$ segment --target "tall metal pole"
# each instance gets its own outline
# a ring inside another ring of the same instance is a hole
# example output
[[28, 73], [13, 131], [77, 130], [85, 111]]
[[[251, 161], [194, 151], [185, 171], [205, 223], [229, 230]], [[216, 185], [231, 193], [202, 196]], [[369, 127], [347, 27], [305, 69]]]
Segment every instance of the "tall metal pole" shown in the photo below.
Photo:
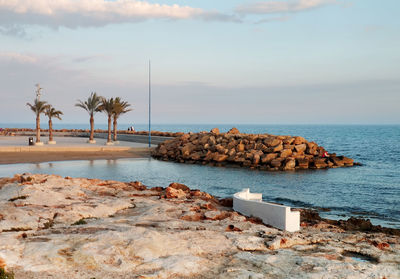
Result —
[[149, 139], [149, 149], [151, 146], [151, 62], [149, 59], [149, 125], [148, 129]]

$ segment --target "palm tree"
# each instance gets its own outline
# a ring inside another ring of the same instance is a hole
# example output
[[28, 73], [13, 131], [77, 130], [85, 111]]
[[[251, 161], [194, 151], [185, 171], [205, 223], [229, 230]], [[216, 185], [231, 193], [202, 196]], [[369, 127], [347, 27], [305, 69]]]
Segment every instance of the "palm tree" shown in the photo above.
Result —
[[111, 120], [113, 115], [114, 107], [114, 102], [115, 102], [113, 98], [108, 99], [104, 98], [102, 98], [101, 101], [101, 105], [99, 106], [99, 110], [107, 114], [108, 120], [108, 132], [107, 145], [111, 145], [112, 144], [111, 137]]
[[85, 102], [78, 100], [78, 103], [75, 104], [75, 106], [80, 107], [84, 109], [89, 113], [90, 117], [90, 137], [88, 142], [91, 143], [95, 143], [94, 136], [94, 114], [99, 111], [99, 107], [101, 103], [101, 97], [96, 94], [96, 92], [92, 92], [91, 94]]
[[46, 101], [41, 101], [37, 98], [36, 97], [33, 104], [27, 103], [27, 104], [35, 114], [36, 116], [36, 144], [40, 144], [40, 114], [44, 113], [48, 105]]
[[127, 108], [131, 106], [128, 102], [124, 101], [120, 101], [122, 100], [118, 97], [116, 97], [114, 102], [113, 113], [113, 129], [114, 141], [117, 141], [117, 120], [121, 114], [127, 113], [128, 112], [132, 110], [133, 109]]
[[46, 108], [45, 113], [49, 120], [48, 122], [49, 128], [49, 144], [55, 144], [55, 141], [53, 141], [53, 136], [52, 123], [52, 119], [53, 117], [58, 119], [61, 120], [61, 119], [60, 115], [64, 115], [63, 114], [62, 112], [57, 110], [49, 104]]

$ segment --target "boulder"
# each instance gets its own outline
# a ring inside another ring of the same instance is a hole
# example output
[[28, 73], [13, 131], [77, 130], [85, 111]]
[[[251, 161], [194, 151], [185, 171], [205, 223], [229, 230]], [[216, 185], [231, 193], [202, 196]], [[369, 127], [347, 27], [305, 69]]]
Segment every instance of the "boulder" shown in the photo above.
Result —
[[349, 158], [343, 156], [343, 161], [345, 165], [353, 165], [354, 161], [353, 159]]
[[185, 141], [189, 140], [190, 136], [190, 134], [183, 134], [180, 138], [181, 141]]
[[208, 144], [211, 146], [217, 145], [216, 144], [216, 140], [215, 136], [210, 136], [208, 140]]
[[296, 165], [296, 162], [294, 158], [287, 158], [285, 161], [284, 170], [294, 170]]
[[289, 137], [285, 139], [284, 138], [283, 143], [288, 145], [292, 145], [295, 140], [295, 138], [293, 137]]
[[217, 162], [221, 162], [225, 161], [228, 157], [229, 156], [225, 154], [215, 153], [214, 152], [213, 160]]
[[254, 165], [258, 165], [260, 161], [260, 156], [257, 152], [255, 155], [254, 153], [253, 159], [253, 163]]
[[190, 192], [190, 188], [187, 186], [186, 185], [174, 182], [170, 184], [169, 187], [174, 189], [181, 190], [188, 193]]
[[306, 158], [298, 158], [297, 160], [298, 168], [303, 169], [308, 169], [309, 167], [309, 160]]
[[178, 199], [186, 198], [186, 194], [183, 190], [179, 189], [171, 188], [173, 187], [168, 187], [166, 190], [166, 198], [171, 199], [177, 198]]
[[261, 158], [261, 162], [263, 163], [267, 163], [274, 159], [278, 157], [278, 154], [276, 153], [267, 153], [269, 154], [264, 154]]
[[339, 157], [330, 157], [329, 160], [333, 162], [335, 166], [342, 167], [343, 167], [345, 163], [344, 163], [343, 159], [342, 161]]
[[220, 132], [218, 128], [214, 128], [212, 129], [211, 129], [210, 133], [215, 134], [219, 134]]
[[245, 145], [241, 143], [237, 145], [237, 152], [244, 152], [245, 148]]
[[292, 150], [290, 149], [283, 149], [280, 153], [280, 157], [282, 158], [286, 158], [290, 156], [291, 154], [292, 156]]
[[294, 147], [296, 151], [296, 152], [301, 153], [302, 153], [306, 150], [307, 146], [306, 144], [298, 144], [300, 145], [295, 145], [295, 147]]
[[239, 130], [236, 128], [234, 127], [228, 131], [227, 134], [240, 134]]
[[270, 137], [264, 140], [264, 144], [269, 147], [272, 147], [282, 144], [282, 141], [278, 139], [275, 137]]
[[284, 158], [275, 158], [277, 159], [273, 159], [270, 163], [272, 167], [280, 167], [282, 163], [283, 159]]
[[222, 154], [226, 153], [225, 152], [225, 148], [220, 144], [217, 144], [215, 147], [216, 151]]
[[271, 152], [278, 152], [283, 150], [283, 146], [282, 143], [276, 146], [271, 147]]
[[315, 167], [319, 169], [324, 168], [325, 168], [329, 165], [326, 163], [326, 159], [324, 158], [314, 158], [314, 161], [313, 162]]
[[207, 143], [208, 143], [210, 136], [211, 135], [206, 134], [204, 135], [202, 135], [199, 139], [199, 144], [204, 145]]
[[199, 161], [201, 158], [202, 157], [200, 152], [196, 152], [192, 154], [191, 153], [190, 159], [195, 161]]
[[196, 148], [196, 146], [189, 142], [190, 143], [185, 144], [181, 149], [182, 155], [184, 157], [189, 157], [189, 156]]
[[304, 143], [307, 141], [302, 137], [295, 137], [294, 143], [295, 145], [299, 145]]
[[165, 155], [166, 155], [168, 151], [165, 145], [163, 144], [159, 146], [158, 150], [158, 154]]
[[235, 148], [237, 145], [237, 141], [233, 139], [230, 139], [230, 140], [227, 145], [227, 148], [230, 149]]

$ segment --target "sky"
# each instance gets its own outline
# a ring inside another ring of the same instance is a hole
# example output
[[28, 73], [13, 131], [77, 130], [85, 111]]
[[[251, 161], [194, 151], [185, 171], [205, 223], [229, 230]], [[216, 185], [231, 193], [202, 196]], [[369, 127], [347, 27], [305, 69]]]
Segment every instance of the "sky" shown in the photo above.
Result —
[[[196, 123], [263, 124], [400, 124], [400, 118], [400, 1], [396, 0], [203, 0], [152, 0], [146, 1], [124, 0], [0, 0], [0, 123], [35, 123], [34, 115], [25, 104], [35, 99], [35, 83], [43, 87], [42, 98], [64, 113], [62, 123], [86, 123], [89, 119], [86, 111], [74, 106], [78, 99], [85, 100], [93, 91], [107, 98], [118, 96], [132, 104], [134, 110], [121, 117], [120, 123], [146, 123], [148, 119], [148, 66], [151, 59], [152, 99], [152, 122], [162, 124]], [[106, 115], [98, 113], [95, 117], [96, 123], [106, 123]]]

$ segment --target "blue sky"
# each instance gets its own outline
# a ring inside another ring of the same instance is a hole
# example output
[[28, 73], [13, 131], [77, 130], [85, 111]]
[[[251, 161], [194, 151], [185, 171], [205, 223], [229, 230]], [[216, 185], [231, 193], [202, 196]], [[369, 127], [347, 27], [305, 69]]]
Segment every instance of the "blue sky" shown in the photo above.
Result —
[[[0, 2], [0, 97], [0, 122], [31, 122], [34, 116], [24, 104], [34, 98], [34, 85], [39, 82], [43, 88], [43, 98], [64, 112], [64, 123], [85, 123], [87, 116], [84, 111], [74, 107], [77, 99], [85, 99], [93, 90], [107, 97], [120, 96], [134, 105], [134, 110], [120, 119], [122, 123], [143, 123], [147, 121], [147, 62], [152, 59], [153, 95], [153, 121], [157, 123], [204, 123], [327, 124], [340, 123], [385, 124], [400, 123], [400, 20], [397, 14], [400, 9], [400, 2], [393, 0], [329, 0], [255, 1], [247, 0], [137, 1], [71, 0], [61, 1], [39, 0], [9, 0]], [[98, 114], [96, 122], [106, 123], [105, 116]]]

